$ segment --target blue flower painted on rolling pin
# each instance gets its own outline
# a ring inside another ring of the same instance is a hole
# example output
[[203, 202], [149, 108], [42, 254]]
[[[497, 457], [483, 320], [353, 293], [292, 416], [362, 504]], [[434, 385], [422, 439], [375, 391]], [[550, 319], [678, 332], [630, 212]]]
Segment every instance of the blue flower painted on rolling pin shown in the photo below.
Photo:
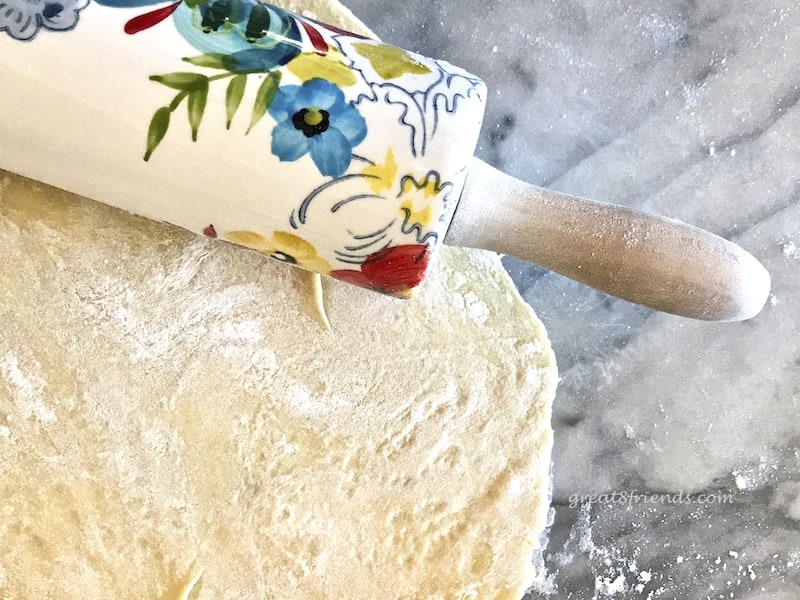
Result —
[[0, 0], [0, 32], [4, 31], [13, 38], [22, 41], [28, 41], [33, 39], [41, 29], [53, 31], [67, 31], [72, 29], [77, 25], [80, 11], [88, 5], [89, 0]]
[[[320, 81], [305, 87], [315, 76], [308, 77], [310, 56], [325, 58], [332, 49], [320, 29], [328, 28], [269, 5], [262, 0], [179, 0], [131, 18], [124, 26], [125, 33], [135, 34], [150, 28], [171, 17], [178, 33], [203, 54], [182, 59], [194, 66], [218, 71], [214, 74], [181, 71], [151, 76], [150, 79], [178, 91], [172, 101], [158, 109], [151, 120], [144, 159], [148, 161], [166, 134], [174, 112], [186, 101], [193, 141], [196, 140], [212, 84], [227, 80], [228, 85], [225, 96], [226, 122], [228, 129], [241, 104], [249, 81], [259, 80], [247, 134], [269, 112], [279, 121], [287, 121], [280, 130], [273, 132], [273, 153], [285, 161], [294, 161], [309, 153], [322, 174], [341, 175], [350, 165], [352, 148], [366, 137], [366, 123], [352, 103], [348, 103], [337, 85], [329, 81]], [[304, 85], [279, 88], [284, 72], [279, 69], [302, 55], [306, 58], [290, 70]], [[95, 0], [110, 7], [139, 6], [158, 3], [162, 0]], [[341, 74], [342, 61], [334, 58], [321, 70], [333, 77]], [[294, 96], [302, 89], [297, 101], [307, 103], [299, 108], [292, 105]], [[353, 81], [338, 81], [343, 85], [355, 85], [355, 78], [347, 71]], [[279, 101], [274, 109], [270, 109], [276, 97]], [[291, 121], [304, 108], [303, 116]]]
[[301, 86], [291, 85], [280, 87], [269, 109], [270, 114], [278, 122], [272, 133], [272, 153], [283, 161], [296, 161], [308, 152], [322, 175], [337, 178], [349, 168], [352, 158], [352, 149], [365, 139], [367, 132], [367, 122], [352, 103], [346, 101], [344, 94], [337, 86], [323, 79], [316, 78], [308, 81]]
[[[158, 8], [133, 18], [125, 26], [126, 33], [134, 34], [154, 26], [172, 16], [177, 30], [191, 45], [203, 52], [223, 55], [227, 69], [233, 72], [263, 72], [287, 63], [301, 52], [302, 44], [300, 31], [296, 20], [285, 12], [256, 0], [180, 0], [169, 5]], [[164, 0], [97, 0], [98, 4], [116, 8], [127, 7], [140, 7], [160, 3]]]
[[189, 43], [202, 52], [224, 54], [232, 63], [228, 67], [232, 72], [263, 72], [285, 64], [300, 54], [302, 47], [301, 35], [296, 21], [288, 14], [255, 0], [213, 0], [201, 2], [186, 0], [175, 12], [175, 25], [177, 30]]

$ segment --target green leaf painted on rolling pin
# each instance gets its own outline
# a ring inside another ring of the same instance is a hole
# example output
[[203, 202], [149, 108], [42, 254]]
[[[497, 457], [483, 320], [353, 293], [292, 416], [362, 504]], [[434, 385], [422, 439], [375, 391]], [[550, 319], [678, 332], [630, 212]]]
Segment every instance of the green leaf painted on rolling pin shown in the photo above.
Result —
[[383, 44], [377, 45], [365, 43], [355, 43], [354, 47], [359, 54], [368, 60], [377, 74], [385, 80], [397, 79], [405, 74], [422, 75], [431, 73], [431, 68], [417, 60], [404, 50]]
[[153, 152], [163, 139], [169, 126], [171, 110], [166, 106], [158, 109], [153, 116], [148, 131], [146, 152], [144, 156], [145, 161], [149, 160]]
[[187, 72], [176, 72], [163, 75], [154, 75], [149, 78], [154, 81], [173, 89], [184, 91], [189, 91], [204, 88], [208, 89], [208, 77], [202, 74]]
[[246, 133], [247, 135], [253, 128], [263, 117], [269, 109], [276, 95], [281, 78], [281, 74], [278, 70], [268, 75], [261, 84], [257, 92], [252, 115], [250, 123]]
[[207, 68], [228, 70], [228, 66], [230, 63], [230, 59], [225, 55], [218, 53], [209, 53], [193, 57], [184, 57], [182, 60], [195, 66]]
[[181, 102], [187, 97], [188, 93], [187, 91], [180, 91], [175, 97], [169, 105], [169, 109], [172, 113], [177, 109]]
[[191, 91], [188, 95], [188, 114], [192, 135], [192, 140], [196, 141], [199, 128], [206, 106], [208, 94], [208, 82], [206, 79], [205, 86]]
[[226, 125], [226, 129], [230, 129], [232, 121], [240, 105], [244, 95], [247, 81], [247, 75], [240, 74], [233, 77], [229, 83], [226, 93], [226, 112], [227, 118]]

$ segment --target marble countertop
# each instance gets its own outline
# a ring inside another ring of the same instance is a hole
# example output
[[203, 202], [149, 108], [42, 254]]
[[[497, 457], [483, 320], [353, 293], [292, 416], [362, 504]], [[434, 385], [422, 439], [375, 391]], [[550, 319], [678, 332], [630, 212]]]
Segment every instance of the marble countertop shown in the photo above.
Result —
[[485, 78], [492, 93], [477, 155], [518, 178], [567, 192], [662, 213], [703, 227], [737, 242], [760, 258], [771, 272], [774, 290], [762, 315], [745, 323], [711, 324], [656, 313], [606, 296], [554, 274], [508, 258], [506, 263], [522, 292], [547, 325], [559, 361], [561, 381], [554, 412], [554, 520], [542, 558], [540, 581], [527, 598], [797, 598], [800, 594], [800, 394], [800, 172], [800, 10], [789, 0], [706, 2], [671, 0], [490, 1], [478, 10], [458, 0], [406, 1], [349, 0], [350, 7], [388, 42], [458, 64]]

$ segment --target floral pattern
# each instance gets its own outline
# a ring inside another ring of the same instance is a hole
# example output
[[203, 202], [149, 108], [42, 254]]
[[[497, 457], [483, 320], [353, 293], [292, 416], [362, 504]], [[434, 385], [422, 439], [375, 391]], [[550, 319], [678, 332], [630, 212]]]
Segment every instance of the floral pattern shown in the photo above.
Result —
[[15, 40], [28, 41], [34, 39], [41, 29], [52, 31], [69, 31], [77, 25], [79, 18], [79, 12], [88, 5], [89, 0], [0, 0], [0, 33], [4, 31]]
[[339, 270], [330, 272], [330, 277], [349, 283], [376, 290], [388, 295], [403, 298], [408, 298], [412, 292], [422, 281], [429, 265], [431, 254], [430, 248], [425, 245], [405, 245], [387, 248], [370, 256], [361, 266], [359, 270]]
[[272, 152], [282, 161], [294, 161], [308, 153], [323, 176], [340, 177], [350, 166], [353, 148], [362, 142], [367, 134], [367, 125], [365, 120], [354, 106], [346, 101], [343, 93], [339, 88], [326, 80], [315, 78], [299, 86], [285, 86], [278, 89], [269, 111], [277, 123], [272, 133]]
[[300, 54], [302, 48], [301, 35], [296, 20], [286, 13], [256, 0], [212, 0], [208, 2], [184, 2], [175, 12], [174, 19], [177, 30], [186, 40], [201, 52], [216, 53], [225, 56], [229, 70], [237, 72], [252, 73], [264, 72], [287, 63]]
[[225, 234], [225, 238], [229, 241], [258, 251], [282, 262], [298, 266], [322, 274], [328, 274], [331, 269], [329, 263], [319, 256], [315, 247], [309, 242], [290, 232], [281, 231], [274, 233], [270, 240], [258, 233], [249, 231], [232, 231]]
[[376, 194], [386, 191], [391, 190], [396, 179], [399, 168], [394, 156], [393, 150], [389, 147], [384, 162], [379, 164], [370, 164], [362, 169], [362, 174], [369, 180], [372, 191]]
[[388, 81], [399, 78], [407, 74], [416, 75], [430, 75], [433, 69], [424, 63], [414, 59], [409, 53], [401, 49], [380, 43], [359, 42], [352, 45], [358, 54], [366, 58], [380, 79]]
[[321, 78], [343, 88], [356, 85], [357, 80], [346, 59], [338, 50], [332, 48], [323, 55], [316, 52], [304, 52], [290, 62], [287, 66], [288, 70], [304, 83], [315, 78]]
[[426, 232], [437, 218], [441, 219], [446, 218], [450, 211], [452, 199], [451, 194], [453, 186], [451, 182], [442, 182], [439, 173], [432, 171], [418, 179], [411, 175], [404, 176], [400, 182], [401, 192], [399, 198], [401, 202], [399, 210], [403, 221], [402, 230], [408, 233], [416, 233], [421, 244], [426, 240]]
[[[159, 35], [180, 37], [198, 52], [197, 56], [175, 56], [181, 68], [148, 76], [159, 91], [126, 90], [125, 94], [160, 94], [162, 105], [156, 104], [145, 138], [143, 160], [175, 160], [174, 148], [158, 150], [176, 119], [187, 119], [192, 142], [201, 140], [201, 129], [233, 130], [256, 139], [259, 154], [249, 158], [267, 165], [244, 173], [260, 172], [265, 177], [243, 193], [263, 188], [264, 208], [245, 215], [232, 214], [222, 197], [212, 225], [191, 226], [207, 235], [250, 248], [284, 262], [404, 299], [421, 283], [451, 219], [480, 125], [486, 91], [481, 81], [451, 66], [287, 12], [258, 0], [94, 0], [100, 7], [143, 9], [125, 23], [120, 34], [135, 35], [163, 23]], [[16, 40], [32, 41], [40, 29], [64, 31], [74, 28], [89, 0], [0, 0], [0, 29]], [[205, 110], [216, 102], [225, 102], [222, 110]], [[250, 117], [243, 122], [239, 115], [247, 109]]]
[[[453, 115], [458, 111], [459, 105], [477, 101], [482, 103], [484, 86], [480, 80], [442, 61], [432, 61], [392, 47], [375, 40], [363, 40], [342, 36], [335, 39], [342, 53], [352, 58], [352, 67], [369, 85], [369, 93], [365, 98], [395, 110], [399, 120], [408, 130], [411, 149], [415, 156], [424, 156], [437, 133], [443, 115]], [[406, 83], [413, 78], [413, 86]]]

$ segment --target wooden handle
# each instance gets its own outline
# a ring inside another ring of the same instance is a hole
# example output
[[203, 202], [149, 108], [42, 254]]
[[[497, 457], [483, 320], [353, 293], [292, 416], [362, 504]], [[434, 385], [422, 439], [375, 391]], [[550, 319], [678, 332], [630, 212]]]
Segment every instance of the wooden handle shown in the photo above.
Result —
[[447, 236], [447, 243], [482, 248], [515, 256], [559, 273], [614, 296], [661, 311], [697, 319], [716, 321], [737, 321], [752, 318], [763, 308], [770, 290], [770, 275], [757, 259], [738, 246], [704, 230], [670, 219], [619, 206], [586, 200], [539, 188], [507, 176], [480, 161], [475, 160], [454, 222]]

